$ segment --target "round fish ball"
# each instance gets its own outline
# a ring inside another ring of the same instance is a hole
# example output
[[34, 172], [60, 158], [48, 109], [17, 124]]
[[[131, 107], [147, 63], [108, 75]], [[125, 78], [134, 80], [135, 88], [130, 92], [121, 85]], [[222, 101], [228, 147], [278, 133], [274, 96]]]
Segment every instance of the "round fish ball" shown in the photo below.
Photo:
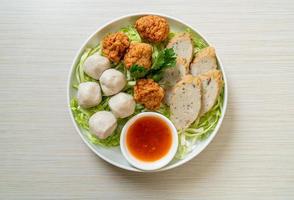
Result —
[[102, 56], [97, 53], [94, 54], [86, 59], [83, 65], [84, 72], [88, 75], [94, 79], [98, 80], [103, 72], [104, 71], [107, 69], [109, 69], [111, 66], [110, 62], [107, 57]]
[[102, 74], [99, 80], [100, 80], [101, 87], [104, 94], [104, 95], [109, 96], [116, 94], [122, 90], [125, 87], [126, 83], [126, 79], [123, 73], [115, 69], [106, 69]]
[[135, 102], [132, 96], [126, 93], [121, 92], [117, 94], [110, 98], [109, 103], [110, 108], [114, 115], [119, 118], [124, 118], [129, 116], [133, 114], [135, 110]]
[[96, 135], [98, 138], [103, 139], [107, 138], [109, 136], [113, 133], [117, 126], [117, 120], [113, 114], [111, 112], [107, 111], [101, 111], [97, 112], [90, 117], [89, 122], [90, 132]]
[[78, 104], [83, 107], [86, 108], [88, 108], [96, 106], [101, 102], [102, 98], [101, 94], [101, 90], [99, 84], [95, 82], [86, 82], [79, 84], [77, 95]]

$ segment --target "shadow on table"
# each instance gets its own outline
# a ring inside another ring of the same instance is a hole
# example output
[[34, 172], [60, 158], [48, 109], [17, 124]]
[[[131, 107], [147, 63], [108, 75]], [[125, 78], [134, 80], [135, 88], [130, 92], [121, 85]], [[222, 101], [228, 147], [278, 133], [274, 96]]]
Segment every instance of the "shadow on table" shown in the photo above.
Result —
[[197, 183], [201, 183], [209, 178], [209, 176], [213, 176], [220, 164], [225, 162], [225, 155], [229, 150], [231, 148], [228, 148], [232, 142], [233, 137], [234, 123], [235, 123], [234, 116], [234, 108], [232, 104], [230, 92], [229, 93], [229, 98], [227, 110], [223, 123], [218, 133], [212, 142], [208, 145], [206, 149], [199, 154], [198, 156], [187, 163], [177, 168], [162, 172], [148, 173], [132, 172], [120, 169], [109, 164], [105, 162], [105, 167], [113, 174], [123, 182], [126, 184], [131, 184], [139, 189], [149, 189], [153, 190], [155, 188], [160, 190], [160, 187], [166, 188], [167, 183], [171, 187], [176, 187], [178, 190], [190, 183], [193, 182], [193, 185], [197, 185]]

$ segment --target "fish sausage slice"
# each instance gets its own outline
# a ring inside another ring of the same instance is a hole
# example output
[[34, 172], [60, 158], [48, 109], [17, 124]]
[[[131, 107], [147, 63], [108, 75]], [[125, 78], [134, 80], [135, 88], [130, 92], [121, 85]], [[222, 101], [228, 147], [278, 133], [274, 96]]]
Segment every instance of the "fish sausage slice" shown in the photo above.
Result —
[[184, 129], [188, 127], [192, 123], [196, 120], [199, 114], [201, 107], [201, 82], [199, 78], [191, 76], [192, 75], [188, 75], [183, 78], [183, 80], [179, 82], [175, 85], [171, 99], [170, 112], [171, 110], [171, 120], [179, 131]]
[[192, 59], [193, 53], [193, 44], [191, 38], [191, 36], [187, 33], [182, 33], [177, 35], [173, 38], [172, 38], [170, 42], [168, 43], [167, 48], [173, 48], [178, 58], [179, 58], [183, 61], [185, 65], [189, 65]]
[[218, 68], [217, 67], [217, 66], [215, 50], [213, 47], [208, 47], [201, 50], [201, 51], [197, 53], [190, 66], [190, 71], [193, 76], [197, 76], [210, 70]]
[[211, 110], [211, 109], [215, 104], [221, 91], [223, 84], [221, 71], [217, 70], [213, 69], [215, 70], [211, 70], [205, 73], [200, 75], [199, 77], [201, 81], [202, 89], [202, 97], [201, 116]]

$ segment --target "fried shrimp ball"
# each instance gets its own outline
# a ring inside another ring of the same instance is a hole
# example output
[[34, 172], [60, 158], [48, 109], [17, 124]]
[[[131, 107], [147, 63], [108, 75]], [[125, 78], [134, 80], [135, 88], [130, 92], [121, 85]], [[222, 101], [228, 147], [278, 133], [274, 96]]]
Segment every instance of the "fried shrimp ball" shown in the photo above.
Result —
[[118, 33], [113, 33], [108, 35], [103, 39], [102, 44], [102, 50], [103, 54], [108, 57], [108, 59], [114, 62], [114, 63], [118, 63], [125, 53], [130, 44], [128, 37], [124, 33], [120, 32], [116, 32]]
[[152, 53], [152, 47], [151, 45], [146, 43], [142, 43], [132, 42], [124, 57], [124, 61], [127, 68], [129, 68], [134, 64], [136, 64], [148, 69], [151, 67], [152, 61], [151, 63]]
[[160, 87], [158, 83], [155, 82], [151, 79], [141, 79], [137, 81], [135, 86], [134, 87], [134, 98], [136, 102], [142, 104], [147, 108], [151, 110], [155, 110], [159, 108], [162, 100], [163, 100], [164, 96], [164, 92], [163, 88]]
[[140, 35], [140, 36], [149, 41], [154, 42], [160, 42], [166, 39], [168, 35], [169, 31], [169, 26], [166, 20], [162, 17], [152, 15], [148, 15], [140, 18], [135, 22], [135, 26]]

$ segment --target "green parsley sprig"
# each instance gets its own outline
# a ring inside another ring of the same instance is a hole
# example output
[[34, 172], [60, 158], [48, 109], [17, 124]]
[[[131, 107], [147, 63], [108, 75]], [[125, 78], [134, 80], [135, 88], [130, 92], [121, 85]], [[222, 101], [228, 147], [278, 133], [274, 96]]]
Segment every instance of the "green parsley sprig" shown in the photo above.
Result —
[[146, 77], [158, 82], [162, 79], [164, 71], [164, 69], [172, 67], [175, 67], [176, 63], [176, 55], [173, 49], [171, 48], [166, 48], [161, 51], [160, 50], [154, 59], [153, 63], [150, 69], [147, 69], [142, 66], [136, 65], [136, 64], [131, 66], [129, 70], [130, 72], [131, 77], [135, 79], [135, 80]]

